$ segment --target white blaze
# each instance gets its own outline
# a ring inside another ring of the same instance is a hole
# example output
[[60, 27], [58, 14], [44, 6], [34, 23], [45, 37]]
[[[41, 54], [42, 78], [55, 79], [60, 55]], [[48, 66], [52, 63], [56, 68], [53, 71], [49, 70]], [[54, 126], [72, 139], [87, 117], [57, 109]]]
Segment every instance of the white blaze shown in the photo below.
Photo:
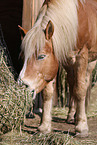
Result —
[[27, 60], [25, 60], [23, 67], [19, 75], [19, 79], [20, 77], [22, 79], [24, 76], [27, 64]]

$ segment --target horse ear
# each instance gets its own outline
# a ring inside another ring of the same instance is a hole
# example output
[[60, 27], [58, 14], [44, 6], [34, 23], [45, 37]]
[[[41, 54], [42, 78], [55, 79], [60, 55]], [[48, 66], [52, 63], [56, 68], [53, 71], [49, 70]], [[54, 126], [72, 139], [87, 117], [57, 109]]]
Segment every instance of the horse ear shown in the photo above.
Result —
[[46, 27], [45, 33], [47, 41], [48, 40], [50, 40], [54, 32], [54, 26], [52, 22], [50, 21], [49, 21]]
[[24, 37], [28, 31], [23, 28], [19, 25], [18, 26], [20, 31], [21, 37], [21, 39], [22, 41]]

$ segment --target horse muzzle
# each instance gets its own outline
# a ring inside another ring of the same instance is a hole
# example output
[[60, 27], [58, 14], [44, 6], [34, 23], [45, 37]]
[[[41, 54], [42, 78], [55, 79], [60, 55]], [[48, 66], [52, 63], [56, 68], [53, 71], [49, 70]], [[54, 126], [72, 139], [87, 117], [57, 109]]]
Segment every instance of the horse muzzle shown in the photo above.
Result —
[[[23, 86], [24, 85], [28, 88], [29, 87], [26, 83], [25, 84], [23, 80], [20, 79], [22, 78], [18, 78], [18, 80], [17, 81], [19, 86]], [[33, 88], [31, 91], [32, 94], [35, 94], [35, 90]]]

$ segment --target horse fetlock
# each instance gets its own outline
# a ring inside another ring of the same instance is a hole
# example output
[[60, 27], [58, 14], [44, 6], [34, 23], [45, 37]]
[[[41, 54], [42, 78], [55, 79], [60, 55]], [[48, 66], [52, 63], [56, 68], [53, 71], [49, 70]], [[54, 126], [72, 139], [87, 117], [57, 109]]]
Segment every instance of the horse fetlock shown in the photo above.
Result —
[[72, 112], [68, 114], [67, 119], [67, 123], [75, 123], [75, 112]]
[[76, 136], [79, 137], [84, 137], [88, 136], [88, 128], [87, 121], [79, 121], [75, 128]]
[[51, 123], [50, 122], [48, 123], [42, 123], [38, 128], [39, 131], [46, 134], [46, 133], [50, 133], [51, 131]]

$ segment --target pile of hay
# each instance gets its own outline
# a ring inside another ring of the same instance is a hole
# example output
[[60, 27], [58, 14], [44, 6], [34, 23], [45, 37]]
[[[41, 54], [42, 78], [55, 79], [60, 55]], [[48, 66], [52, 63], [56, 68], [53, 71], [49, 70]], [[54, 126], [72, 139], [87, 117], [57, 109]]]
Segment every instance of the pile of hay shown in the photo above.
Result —
[[11, 66], [10, 68], [7, 64], [7, 57], [4, 53], [4, 48], [0, 46], [0, 128], [1, 132], [5, 133], [14, 128], [15, 128], [19, 129], [23, 123], [24, 121], [25, 115], [29, 109], [29, 108], [32, 104], [32, 97], [31, 93], [25, 86], [19, 87], [17, 82], [14, 79], [14, 77], [10, 70], [11, 70]]

